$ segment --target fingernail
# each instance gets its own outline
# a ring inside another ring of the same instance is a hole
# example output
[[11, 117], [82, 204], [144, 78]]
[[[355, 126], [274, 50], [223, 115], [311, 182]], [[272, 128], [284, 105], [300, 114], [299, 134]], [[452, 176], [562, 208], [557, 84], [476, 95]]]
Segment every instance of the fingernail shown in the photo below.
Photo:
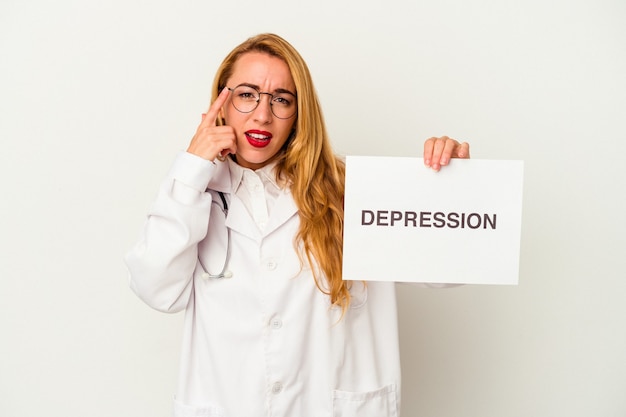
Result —
[[430, 159], [426, 159], [425, 158], [424, 163], [426, 167], [430, 167], [430, 161], [431, 163]]

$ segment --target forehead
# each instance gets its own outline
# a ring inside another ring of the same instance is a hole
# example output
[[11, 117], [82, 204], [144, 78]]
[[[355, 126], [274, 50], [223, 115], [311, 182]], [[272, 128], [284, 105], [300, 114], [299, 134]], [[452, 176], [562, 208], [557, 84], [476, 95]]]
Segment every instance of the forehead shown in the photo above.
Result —
[[280, 88], [295, 91], [295, 84], [292, 77], [286, 62], [279, 58], [262, 52], [249, 52], [240, 56], [235, 63], [232, 74], [227, 83], [237, 85], [243, 83], [255, 85], [266, 91], [272, 91]]

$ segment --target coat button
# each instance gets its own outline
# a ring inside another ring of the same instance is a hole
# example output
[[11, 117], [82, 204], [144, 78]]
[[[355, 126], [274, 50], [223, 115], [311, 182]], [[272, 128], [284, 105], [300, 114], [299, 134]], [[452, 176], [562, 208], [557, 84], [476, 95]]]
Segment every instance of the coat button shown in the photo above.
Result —
[[266, 263], [266, 268], [271, 271], [276, 269], [277, 267], [277, 263], [273, 260], [271, 260]]
[[270, 326], [273, 330], [277, 330], [281, 328], [283, 324], [282, 320], [278, 317], [275, 317], [270, 320]]
[[283, 385], [279, 382], [275, 382], [272, 386], [271, 390], [274, 395], [278, 394], [282, 391], [283, 387]]

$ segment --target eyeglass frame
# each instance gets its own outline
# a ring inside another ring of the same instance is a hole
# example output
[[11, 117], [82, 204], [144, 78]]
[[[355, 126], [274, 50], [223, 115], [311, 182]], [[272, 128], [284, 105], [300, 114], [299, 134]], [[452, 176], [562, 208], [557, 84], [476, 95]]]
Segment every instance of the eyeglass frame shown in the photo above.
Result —
[[[236, 107], [231, 97], [230, 101], [234, 108], [241, 113], [246, 114], [250, 113], [257, 109], [260, 103], [261, 97], [264, 94], [270, 96], [270, 109], [272, 114], [279, 119], [283, 120], [290, 119], [298, 113], [297, 99], [297, 95], [285, 89], [280, 89], [275, 91], [275, 93], [264, 92], [260, 91], [257, 87], [249, 84], [244, 83], [238, 85], [233, 88], [226, 86], [226, 88], [231, 92], [240, 87], [246, 87], [250, 88], [254, 90], [258, 93], [258, 98], [255, 107], [248, 111], [243, 111]], [[287, 117], [280, 117], [275, 114], [273, 110], [273, 104], [274, 94], [278, 92], [289, 94], [293, 96], [295, 100], [295, 110], [293, 114]]]

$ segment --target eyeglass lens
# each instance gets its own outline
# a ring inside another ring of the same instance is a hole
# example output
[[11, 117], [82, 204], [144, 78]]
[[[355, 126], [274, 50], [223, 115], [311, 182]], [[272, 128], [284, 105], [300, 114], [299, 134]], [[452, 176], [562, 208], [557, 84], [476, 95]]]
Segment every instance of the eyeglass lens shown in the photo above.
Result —
[[260, 96], [264, 94], [268, 95], [270, 99], [271, 109], [272, 113], [278, 118], [285, 119], [292, 117], [296, 112], [297, 103], [296, 98], [293, 94], [286, 92], [278, 92], [273, 94], [267, 93], [262, 93], [252, 87], [244, 85], [240, 85], [231, 90], [232, 103], [237, 110], [243, 113], [249, 113], [256, 109], [260, 101]]

